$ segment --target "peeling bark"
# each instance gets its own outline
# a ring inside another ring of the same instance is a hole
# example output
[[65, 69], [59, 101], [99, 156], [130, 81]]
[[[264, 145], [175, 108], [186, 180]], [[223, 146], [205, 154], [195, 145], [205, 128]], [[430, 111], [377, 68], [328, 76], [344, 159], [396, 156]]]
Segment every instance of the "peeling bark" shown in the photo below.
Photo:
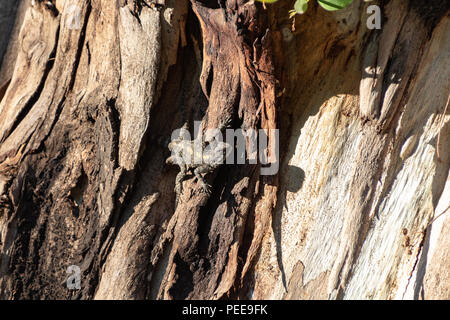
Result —
[[[213, 1], [161, 0], [156, 10], [133, 0], [57, 0], [55, 13], [42, 5], [27, 8], [20, 31], [14, 72], [0, 71], [0, 75], [10, 74], [0, 88], [0, 299], [324, 299], [449, 298], [448, 219], [445, 214], [433, 221], [449, 205], [448, 184], [450, 158], [449, 115], [443, 113], [448, 96], [449, 18], [443, 1], [380, 1], [385, 16], [382, 30], [368, 30], [365, 25], [367, 3], [356, 1], [347, 9], [330, 14], [313, 4], [306, 14], [297, 17], [294, 26], [287, 16], [290, 1], [281, 1], [265, 10], [261, 5], [242, 0]], [[260, 176], [261, 164], [223, 165], [205, 177], [213, 187], [209, 196], [194, 177], [185, 179], [179, 204], [175, 206], [174, 180], [178, 169], [164, 163], [169, 155], [167, 144], [174, 130], [186, 124], [192, 134], [194, 121], [201, 121], [201, 131], [222, 126], [230, 118], [232, 129], [280, 129], [281, 166], [278, 176]], [[68, 290], [66, 269], [73, 264], [81, 268], [82, 290]], [[68, 28], [70, 4], [80, 7], [81, 29]], [[440, 131], [440, 160], [436, 157], [437, 138]]]

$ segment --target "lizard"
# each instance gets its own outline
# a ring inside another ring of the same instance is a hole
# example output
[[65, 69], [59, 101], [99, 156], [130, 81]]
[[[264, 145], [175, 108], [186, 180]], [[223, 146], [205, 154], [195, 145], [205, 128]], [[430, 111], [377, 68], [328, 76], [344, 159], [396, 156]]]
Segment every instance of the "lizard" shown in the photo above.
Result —
[[[203, 140], [202, 136], [198, 137], [193, 140], [186, 140], [180, 135], [178, 138], [173, 140], [169, 143], [168, 148], [172, 154], [166, 161], [167, 164], [171, 164], [178, 165], [180, 169], [175, 181], [176, 205], [178, 203], [182, 190], [182, 181], [189, 175], [194, 175], [201, 184], [204, 192], [209, 195], [211, 194], [211, 186], [205, 182], [202, 174], [207, 174], [212, 172], [222, 164], [224, 159], [230, 154], [232, 146], [226, 142], [216, 141], [214, 137]], [[230, 122], [228, 119], [219, 129], [220, 131], [227, 127]], [[201, 154], [196, 154], [197, 151], [195, 146], [197, 143], [201, 146], [200, 150]], [[201, 163], [194, 163], [195, 156], [201, 159]]]
[[159, 3], [154, 0], [135, 0], [134, 5], [134, 12], [140, 12], [141, 9], [145, 6], [152, 9], [156, 11], [161, 11], [161, 10], [164, 6], [164, 4]]

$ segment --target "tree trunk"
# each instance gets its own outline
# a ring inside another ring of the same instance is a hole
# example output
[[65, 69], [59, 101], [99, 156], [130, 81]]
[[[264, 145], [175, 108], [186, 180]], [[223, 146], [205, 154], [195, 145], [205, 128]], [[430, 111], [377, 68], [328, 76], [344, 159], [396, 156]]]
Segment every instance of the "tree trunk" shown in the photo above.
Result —
[[[367, 3], [355, 0], [347, 9], [330, 13], [315, 5], [293, 21], [288, 18], [291, 0], [264, 7], [246, 0], [158, 0], [149, 5], [137, 0], [56, 0], [54, 9], [37, 0], [16, 23], [22, 25], [15, 50], [13, 33], [0, 77], [0, 179], [0, 299], [351, 299], [450, 299], [450, 216], [445, 213], [450, 203], [450, 119], [448, 110], [450, 33], [448, 11], [444, 0], [396, 0]], [[170, 152], [166, 146], [174, 130], [186, 124], [192, 134], [194, 121], [201, 121], [201, 130], [220, 127], [229, 120], [232, 129], [279, 129], [280, 169], [277, 175], [260, 176], [261, 164], [225, 164], [204, 176], [213, 189], [210, 196], [194, 176], [184, 179], [178, 203], [174, 190], [178, 167], [165, 164]], [[381, 30], [367, 29], [367, 6], [378, 3], [383, 13]], [[80, 267], [82, 288], [73, 290], [67, 286], [69, 266]], [[73, 8], [79, 8], [79, 26], [73, 25]]]

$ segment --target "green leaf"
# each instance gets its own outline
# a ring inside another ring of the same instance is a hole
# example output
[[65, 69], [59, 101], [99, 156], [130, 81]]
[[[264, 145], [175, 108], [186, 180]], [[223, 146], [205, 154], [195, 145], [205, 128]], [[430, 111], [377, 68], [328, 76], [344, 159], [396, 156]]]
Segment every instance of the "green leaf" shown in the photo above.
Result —
[[337, 10], [342, 9], [348, 6], [353, 0], [318, 0], [319, 5], [323, 7], [325, 9], [329, 11], [333, 11]]
[[[346, 7], [350, 4], [351, 4], [353, 0], [317, 0], [320, 6], [329, 11], [333, 11], [342, 9]], [[289, 12], [291, 18], [292, 16], [296, 14], [301, 14], [305, 13], [308, 8], [308, 2], [311, 0], [296, 0], [294, 7], [294, 9]], [[279, 0], [256, 0], [256, 1], [264, 3], [274, 3], [278, 1]]]
[[310, 0], [296, 0], [294, 7], [295, 12], [299, 14], [303, 14], [308, 8], [308, 1]]

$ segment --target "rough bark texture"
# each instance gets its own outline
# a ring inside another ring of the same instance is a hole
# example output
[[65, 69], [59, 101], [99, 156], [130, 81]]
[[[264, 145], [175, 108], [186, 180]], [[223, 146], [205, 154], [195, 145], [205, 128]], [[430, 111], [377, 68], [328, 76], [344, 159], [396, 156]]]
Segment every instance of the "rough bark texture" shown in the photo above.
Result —
[[[329, 13], [314, 5], [292, 25], [286, 14], [293, 4], [284, 0], [267, 8], [242, 0], [160, 0], [160, 11], [131, 0], [57, 0], [54, 12], [39, 3], [17, 15], [15, 26], [0, 19], [0, 28], [21, 29], [20, 34], [0, 41], [0, 58], [7, 51], [0, 77], [0, 299], [222, 299], [450, 299], [449, 214], [442, 214], [450, 205], [450, 116], [444, 112], [449, 92], [450, 23], [446, 0], [395, 0], [378, 2], [384, 13], [382, 30], [366, 29], [366, 2], [355, 1], [345, 10]], [[205, 194], [196, 178], [185, 179], [179, 205], [175, 206], [174, 186], [177, 167], [166, 165], [167, 144], [173, 130], [187, 123], [192, 133], [194, 121], [202, 121], [202, 129], [218, 127], [231, 117], [233, 129], [280, 128], [281, 166], [277, 176], [260, 176], [260, 164], [224, 165], [205, 177], [213, 187], [211, 195]], [[68, 266], [77, 264], [82, 270], [82, 290], [68, 290], [66, 283]], [[81, 10], [81, 29], [68, 28], [70, 6], [76, 4]]]

